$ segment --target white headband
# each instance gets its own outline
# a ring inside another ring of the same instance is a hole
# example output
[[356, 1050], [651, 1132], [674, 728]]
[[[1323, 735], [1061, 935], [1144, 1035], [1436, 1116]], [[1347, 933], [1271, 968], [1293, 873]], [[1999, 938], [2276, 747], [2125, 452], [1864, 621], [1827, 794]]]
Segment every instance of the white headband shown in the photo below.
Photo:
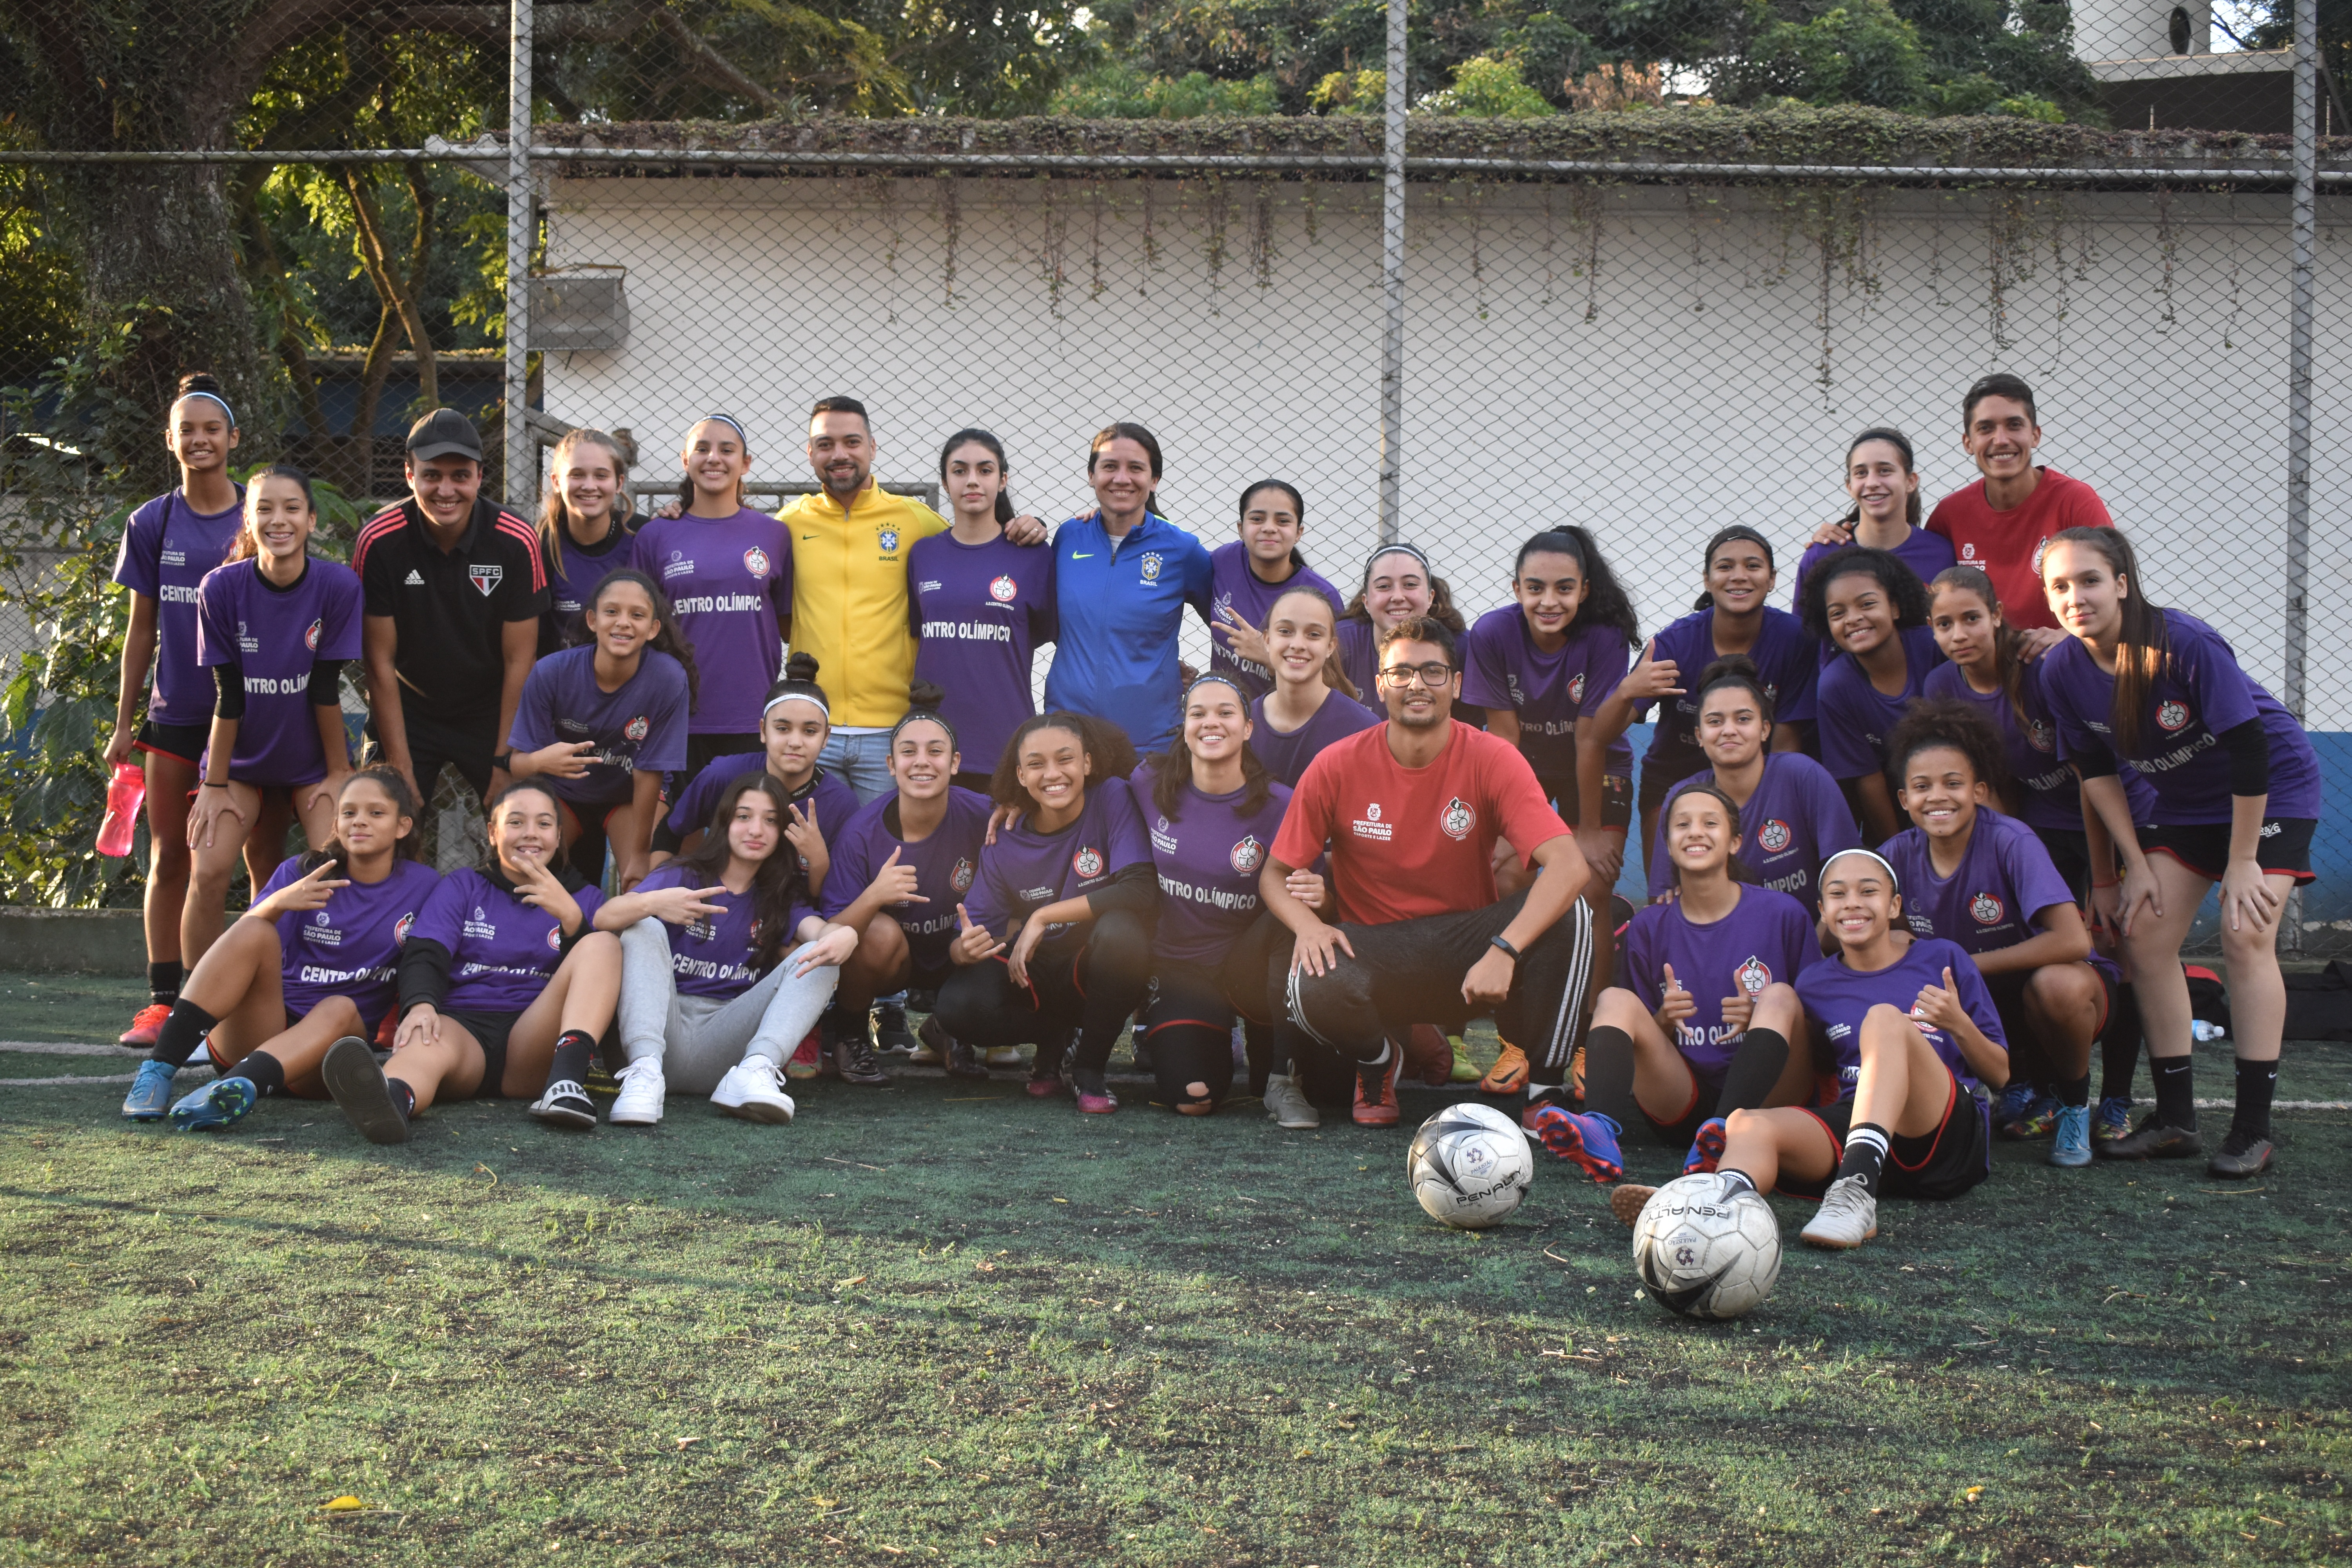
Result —
[[233, 428], [236, 426], [236, 420], [233, 410], [224, 398], [213, 392], [203, 390], [191, 390], [182, 395], [182, 400], [192, 398], [202, 398], [213, 401], [221, 407]]
[[769, 700], [762, 709], [762, 722], [774, 707], [784, 702], [797, 700], [808, 702], [817, 707], [830, 724], [830, 710], [824, 699], [814, 692], [793, 691], [780, 694]]
[[1882, 856], [1872, 850], [1858, 847], [1835, 851], [1822, 862], [1822, 868], [1825, 874], [1828, 866], [1838, 858], [1852, 855], [1859, 855], [1873, 859], [1885, 869], [1891, 886], [1899, 893], [1900, 888], [1900, 879], [1894, 867]]

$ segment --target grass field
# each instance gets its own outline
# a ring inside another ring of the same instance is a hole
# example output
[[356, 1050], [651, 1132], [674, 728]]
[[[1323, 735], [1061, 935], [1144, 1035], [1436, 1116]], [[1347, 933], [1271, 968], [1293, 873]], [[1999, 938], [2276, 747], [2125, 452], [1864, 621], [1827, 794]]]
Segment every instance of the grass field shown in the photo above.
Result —
[[[1402, 1181], [1405, 1131], [1280, 1134], [1250, 1104], [1202, 1122], [1129, 1104], [1109, 1119], [1026, 1100], [1019, 1085], [903, 1079], [888, 1091], [816, 1087], [789, 1129], [754, 1128], [676, 1099], [659, 1130], [556, 1135], [499, 1101], [436, 1109], [404, 1148], [368, 1147], [324, 1104], [271, 1100], [230, 1136], [178, 1136], [119, 1121], [120, 1083], [0, 1090], [0, 1554], [37, 1563], [1245, 1563], [1288, 1564], [2344, 1563], [2352, 1553], [2352, 1372], [2343, 1342], [2352, 1277], [2352, 1114], [2282, 1111], [2280, 1168], [2257, 1184], [2216, 1183], [2197, 1163], [2055, 1173], [2032, 1149], [2004, 1148], [1993, 1182], [1952, 1206], [1887, 1205], [1880, 1241], [1844, 1258], [1791, 1250], [1775, 1298], [1745, 1323], [1697, 1326], [1637, 1299], [1625, 1241], [1594, 1188], [1549, 1161], [1512, 1223], [1478, 1236], [1426, 1222]], [[124, 983], [0, 975], [0, 1040], [108, 1039], [134, 996]], [[2291, 1047], [2282, 1099], [2352, 1098], [2352, 1049]], [[0, 1052], [0, 1079], [129, 1073], [128, 1057]], [[1676, 1156], [1637, 1145], [1633, 1173], [1659, 1180]], [[1407, 1093], [1408, 1127], [1442, 1099]]]

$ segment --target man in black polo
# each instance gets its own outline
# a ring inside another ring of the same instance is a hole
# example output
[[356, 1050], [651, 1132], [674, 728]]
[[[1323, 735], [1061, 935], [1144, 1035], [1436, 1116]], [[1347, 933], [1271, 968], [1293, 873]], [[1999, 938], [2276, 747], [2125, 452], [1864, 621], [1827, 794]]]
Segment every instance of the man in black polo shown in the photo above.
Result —
[[465, 416], [446, 407], [419, 419], [408, 433], [405, 474], [412, 496], [367, 521], [360, 532], [352, 561], [364, 588], [363, 658], [376, 756], [408, 776], [429, 818], [433, 789], [443, 764], [452, 764], [485, 799], [506, 783], [505, 743], [536, 650], [539, 619], [549, 599], [543, 560], [531, 525], [481, 497], [482, 455], [478, 433]]

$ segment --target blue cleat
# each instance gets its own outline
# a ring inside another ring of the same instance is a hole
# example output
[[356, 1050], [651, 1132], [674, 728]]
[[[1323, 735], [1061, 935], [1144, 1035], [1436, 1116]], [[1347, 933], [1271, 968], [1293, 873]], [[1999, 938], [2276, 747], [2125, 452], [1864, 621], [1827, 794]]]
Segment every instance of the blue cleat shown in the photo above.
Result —
[[2105, 1144], [2130, 1134], [2132, 1101], [2128, 1097], [2110, 1097], [2100, 1100], [2092, 1118], [2091, 1135], [2095, 1142]]
[[1598, 1112], [1574, 1113], [1557, 1104], [1547, 1104], [1536, 1111], [1530, 1131], [1551, 1153], [1582, 1166], [1596, 1183], [1605, 1184], [1615, 1180], [1623, 1173], [1616, 1124], [1609, 1116]]
[[2058, 1109], [2053, 1144], [2046, 1162], [2053, 1166], [2077, 1168], [2089, 1165], [2093, 1160], [2089, 1129], [2090, 1111], [2088, 1106], [2067, 1106]]
[[1726, 1118], [1715, 1117], [1701, 1122], [1683, 1168], [1684, 1175], [1715, 1173], [1727, 1146], [1727, 1131]]
[[2005, 1139], [2018, 1136], [2009, 1131], [2010, 1126], [2030, 1113], [2039, 1094], [2037, 1086], [2013, 1077], [2004, 1087], [1991, 1107], [1990, 1122]]
[[149, 1058], [140, 1064], [133, 1086], [123, 1102], [121, 1112], [123, 1118], [139, 1121], [152, 1121], [163, 1118], [171, 1103], [173, 1086], [176, 1069], [170, 1065]]
[[214, 1079], [178, 1101], [169, 1110], [168, 1123], [173, 1129], [184, 1131], [226, 1129], [245, 1117], [257, 1100], [257, 1086], [249, 1079], [239, 1075]]

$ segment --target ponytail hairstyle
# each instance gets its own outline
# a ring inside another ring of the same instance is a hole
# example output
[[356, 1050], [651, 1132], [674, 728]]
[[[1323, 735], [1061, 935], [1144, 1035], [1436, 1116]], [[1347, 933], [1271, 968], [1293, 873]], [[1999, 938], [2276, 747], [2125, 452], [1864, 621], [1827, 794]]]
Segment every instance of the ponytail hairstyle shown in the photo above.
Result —
[[1364, 603], [1374, 564], [1381, 558], [1391, 553], [1403, 553], [1415, 559], [1422, 566], [1431, 590], [1432, 603], [1426, 617], [1441, 622], [1457, 635], [1466, 634], [1468, 625], [1454, 605], [1447, 582], [1434, 573], [1426, 553], [1417, 546], [1400, 542], [1379, 546], [1367, 557], [1358, 591], [1343, 610], [1339, 618], [1370, 622], [1370, 615]]
[[[217, 376], [209, 372], [199, 371], [184, 374], [179, 378], [173, 403], [192, 397], [199, 397], [210, 400], [221, 406], [232, 432], [238, 429], [236, 416], [225, 395], [226, 388]], [[169, 421], [169, 412], [167, 407], [167, 425]]]
[[[583, 602], [592, 611], [610, 588], [621, 584], [634, 584], [646, 595], [660, 628], [647, 645], [649, 650], [666, 653], [682, 664], [689, 685], [689, 713], [698, 705], [698, 669], [691, 643], [681, 632], [670, 599], [648, 574], [626, 566], [614, 568], [600, 577]], [[593, 646], [594, 637], [586, 628], [584, 615], [573, 635], [579, 639], [573, 646]]]
[[[1152, 798], [1159, 814], [1172, 820], [1179, 819], [1185, 788], [1191, 784], [1193, 758], [1184, 739], [1181, 719], [1169, 749], [1154, 761]], [[1237, 810], [1245, 816], [1261, 809], [1268, 800], [1272, 777], [1265, 767], [1244, 741], [1240, 759], [1245, 785]], [[1186, 689], [1180, 711], [1188, 707], [1191, 695], [1205, 684], [1214, 683], [1228, 686], [1241, 698], [1245, 721], [1249, 702], [1248, 694], [1228, 677], [1214, 673], [1198, 676]]]
[[830, 727], [830, 700], [823, 688], [816, 683], [820, 662], [811, 654], [797, 651], [788, 656], [781, 678], [772, 685], [761, 703], [762, 729], [767, 712], [780, 700], [799, 700], [814, 702], [824, 713]]
[[[1744, 541], [1755, 543], [1761, 548], [1766, 557], [1768, 568], [1777, 572], [1776, 557], [1769, 541], [1757, 530], [1746, 524], [1733, 524], [1721, 529], [1707, 541], [1702, 555], [1702, 574], [1704, 578], [1717, 550], [1727, 543]], [[1703, 590], [1693, 605], [1694, 611], [1707, 611], [1715, 606], [1711, 590]]]
[[[747, 469], [751, 452], [747, 432], [741, 422], [726, 413], [711, 413], [699, 417], [689, 424], [688, 434], [690, 438], [694, 428], [704, 423], [721, 423], [734, 431], [742, 446]], [[681, 516], [691, 510], [697, 494], [691, 474], [681, 473], [677, 494]], [[739, 478], [737, 484], [736, 504], [740, 510], [744, 504], [744, 479]]]
[[1728, 655], [1717, 658], [1704, 667], [1693, 691], [1695, 707], [1703, 710], [1705, 699], [1712, 690], [1724, 686], [1737, 686], [1750, 691], [1769, 728], [1773, 723], [1775, 702], [1757, 664], [1747, 655]]
[[[1237, 506], [1237, 524], [1245, 524], [1251, 498], [1259, 491], [1271, 489], [1280, 491], [1289, 499], [1294, 515], [1303, 530], [1306, 518], [1306, 510], [1302, 493], [1288, 481], [1276, 479], [1262, 479], [1248, 485], [1242, 492]], [[1303, 569], [1307, 564], [1302, 552], [1294, 545], [1290, 555], [1294, 565]]]
[[[1751, 874], [1739, 859], [1738, 852], [1741, 833], [1741, 809], [1721, 787], [1711, 782], [1695, 781], [1681, 784], [1671, 792], [1660, 814], [1662, 834], [1676, 802], [1692, 794], [1705, 795], [1717, 800], [1726, 811], [1731, 836], [1731, 854], [1727, 862], [1727, 875], [1736, 883], [1752, 881]], [[1682, 868], [1669, 849], [1668, 858], [1671, 879], [1676, 887], [1680, 888]]]
[[1160, 446], [1150, 431], [1139, 424], [1125, 421], [1115, 421], [1096, 434], [1090, 443], [1087, 471], [1091, 475], [1095, 468], [1097, 456], [1115, 440], [1124, 438], [1136, 441], [1146, 451], [1155, 487], [1146, 497], [1145, 509], [1147, 515], [1159, 515], [1159, 500], [1156, 491], [1156, 482], [1163, 473], [1163, 462]]
[[798, 855], [782, 831], [793, 821], [790, 792], [761, 767], [739, 774], [719, 793], [699, 847], [676, 858], [688, 886], [709, 886], [719, 882], [731, 858], [728, 828], [743, 795], [761, 792], [773, 803], [778, 827], [776, 847], [757, 868], [750, 891], [753, 899], [754, 922], [750, 967], [761, 974], [773, 968], [795, 943], [790, 914], [795, 904], [811, 905]]
[[2021, 728], [2030, 728], [2032, 721], [2025, 710], [2023, 693], [2025, 665], [2021, 656], [2023, 631], [2009, 624], [1993, 582], [1979, 567], [1958, 564], [1945, 569], [1928, 584], [1931, 604], [1936, 594], [1948, 589], [1976, 595], [1990, 613], [2001, 618], [2001, 626], [1994, 640], [1994, 669], [1996, 680]]
[[901, 731], [913, 722], [927, 721], [937, 724], [946, 732], [952, 748], [960, 752], [960, 739], [952, 724], [940, 710], [946, 697], [944, 689], [933, 682], [917, 679], [909, 685], [909, 709], [890, 730], [888, 739], [891, 748]]
[[1559, 553], [1575, 560], [1589, 591], [1575, 617], [1575, 625], [1597, 625], [1618, 630], [1628, 647], [1639, 646], [1641, 639], [1635, 613], [1629, 598], [1590, 532], [1580, 525], [1563, 525], [1534, 534], [1520, 548], [1514, 564], [1515, 579], [1532, 553]]
[[1911, 759], [1921, 751], [1937, 748], [1954, 749], [1967, 759], [1978, 781], [1986, 785], [1996, 802], [2010, 795], [2013, 786], [2007, 765], [2004, 742], [1985, 719], [1965, 701], [1955, 699], [1927, 700], [1915, 700], [1889, 734], [1886, 773], [1897, 789], [1901, 786]]
[[[1865, 443], [1883, 441], [1895, 447], [1899, 454], [1902, 470], [1907, 478], [1916, 475], [1914, 448], [1908, 437], [1892, 427], [1874, 426], [1859, 433], [1849, 444], [1846, 454], [1846, 468], [1850, 474], [1853, 451]], [[1922, 505], [1918, 489], [1915, 486], [1906, 496], [1906, 521], [1915, 529], [1921, 525]], [[1841, 520], [1849, 529], [1860, 521], [1860, 506], [1856, 501]]]
[[[2119, 529], [2074, 527], [2061, 531], [2049, 542], [2083, 545], [2099, 553], [2122, 589], [2115, 689], [2110, 717], [2112, 745], [2120, 757], [2137, 752], [2152, 703], [2152, 687], [2170, 658], [2168, 630], [2164, 610], [2147, 597], [2132, 545]], [[2015, 395], [1996, 391], [1986, 395]]]
[[625, 523], [634, 514], [634, 500], [627, 489], [625, 454], [618, 438], [600, 429], [576, 427], [569, 430], [554, 446], [548, 459], [548, 477], [544, 485], [537, 530], [549, 562], [560, 563], [562, 543], [569, 535], [572, 519], [562, 498], [558, 478], [579, 446], [601, 447], [612, 456], [616, 481], [611, 528], [625, 532]]
[[[421, 816], [420, 802], [403, 773], [391, 766], [379, 763], [355, 771], [347, 777], [338, 796], [362, 783], [373, 784], [385, 795], [394, 807], [395, 817], [408, 817], [411, 822], [410, 831], [394, 838], [394, 859], [418, 860], [422, 854], [415, 825]], [[338, 837], [331, 838], [323, 848], [307, 852], [300, 859], [300, 868], [305, 875], [328, 863], [336, 866], [338, 878], [349, 876], [350, 852]]]
[[[1000, 525], [1009, 522], [1016, 514], [1009, 491], [1009, 463], [1002, 441], [993, 433], [976, 427], [967, 427], [950, 436], [942, 447], [940, 458], [940, 475], [943, 487], [947, 479], [949, 461], [958, 449], [968, 445], [978, 444], [990, 451], [998, 463], [1000, 473], [1008, 482], [1000, 489], [994, 504], [994, 519]], [[1155, 475], [1158, 470], [1155, 448]]]
[[1010, 737], [992, 774], [989, 792], [995, 804], [1026, 815], [1040, 808], [1018, 778], [1021, 746], [1030, 735], [1047, 729], [1060, 729], [1074, 733], [1090, 763], [1087, 790], [1090, 791], [1108, 779], [1128, 777], [1139, 764], [1132, 742], [1120, 727], [1091, 715], [1059, 710], [1026, 719]]
[[1851, 544], [1833, 551], [1805, 575], [1800, 613], [1806, 632], [1825, 643], [1831, 643], [1825, 605], [1831, 583], [1843, 577], [1859, 575], [1874, 579], [1885, 591], [1895, 612], [1896, 631], [1927, 625], [1929, 618], [1928, 591], [1907, 564], [1890, 552]]
[[[487, 802], [484, 808], [484, 852], [477, 869], [486, 878], [495, 881], [507, 877], [489, 833], [500, 806], [510, 797], [529, 792], [542, 795], [554, 809], [560, 825], [564, 805], [551, 786], [536, 778], [511, 781]], [[574, 890], [583, 881], [569, 866], [567, 853], [562, 846], [559, 833], [558, 845], [547, 862], [549, 869], [568, 890]]]
[[[1330, 649], [1322, 668], [1322, 678], [1327, 688], [1356, 700], [1361, 701], [1361, 693], [1343, 668], [1336, 634], [1338, 618], [1335, 615]], [[1299, 585], [1286, 588], [1275, 598], [1266, 614], [1269, 624], [1282, 603], [1295, 595], [1307, 595], [1329, 613], [1329, 602], [1321, 590], [1309, 586]]]
[[315, 528], [317, 518], [317, 508], [310, 478], [305, 471], [290, 464], [277, 462], [264, 467], [249, 476], [243, 488], [244, 517], [224, 563], [228, 564], [254, 558], [258, 554], [258, 542], [251, 521], [251, 508], [263, 479], [274, 478], [289, 479], [299, 486]]

